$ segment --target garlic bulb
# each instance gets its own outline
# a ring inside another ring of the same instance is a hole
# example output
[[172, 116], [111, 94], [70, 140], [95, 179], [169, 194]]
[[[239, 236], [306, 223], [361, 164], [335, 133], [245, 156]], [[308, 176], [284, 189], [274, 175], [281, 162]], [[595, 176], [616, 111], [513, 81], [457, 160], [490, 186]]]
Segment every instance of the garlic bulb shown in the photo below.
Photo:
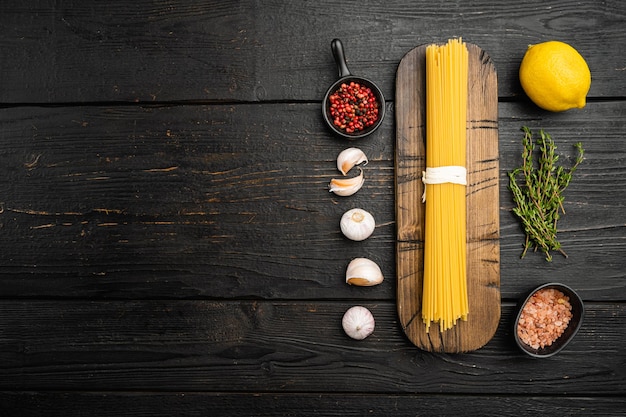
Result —
[[381, 283], [384, 278], [380, 267], [372, 260], [365, 258], [354, 258], [349, 264], [346, 271], [346, 283], [358, 286], [373, 286]]
[[375, 221], [372, 215], [368, 212], [359, 208], [354, 208], [344, 213], [340, 222], [340, 227], [343, 234], [348, 238], [355, 241], [361, 241], [367, 239], [373, 232], [375, 228]]
[[362, 186], [364, 182], [364, 177], [363, 170], [359, 167], [360, 173], [358, 176], [352, 178], [346, 179], [331, 179], [329, 186], [329, 191], [334, 193], [340, 196], [348, 196], [352, 195], [358, 191]]
[[354, 339], [359, 340], [365, 339], [367, 337], [374, 331], [375, 325], [375, 321], [373, 316], [367, 308], [360, 306], [354, 306], [347, 310], [344, 315], [342, 321], [342, 325], [345, 332], [348, 336]]
[[341, 173], [345, 176], [350, 169], [356, 165], [362, 164], [365, 165], [369, 162], [366, 156], [363, 151], [355, 147], [351, 147], [344, 150], [338, 155], [337, 160], [337, 167]]

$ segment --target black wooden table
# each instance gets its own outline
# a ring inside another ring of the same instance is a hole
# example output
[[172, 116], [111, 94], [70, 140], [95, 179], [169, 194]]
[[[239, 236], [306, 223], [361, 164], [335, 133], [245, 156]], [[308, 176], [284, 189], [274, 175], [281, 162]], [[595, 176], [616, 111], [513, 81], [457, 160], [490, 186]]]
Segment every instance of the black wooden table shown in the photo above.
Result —
[[[0, 416], [238, 415], [272, 416], [509, 415], [625, 415], [626, 405], [626, 5], [622, 0], [544, 1], [332, 1], [304, 2], [200, 1], [64, 2], [11, 0], [0, 3]], [[399, 326], [396, 309], [394, 182], [394, 86], [398, 62], [413, 47], [458, 36], [487, 50], [498, 71], [502, 318], [494, 338], [483, 348], [465, 355], [422, 352], [409, 342]], [[568, 189], [559, 235], [569, 258], [558, 256], [549, 264], [539, 252], [520, 259], [524, 236], [513, 214], [506, 174], [521, 163], [521, 126], [544, 129], [554, 136], [565, 164], [573, 154], [571, 144], [582, 140], [587, 155]], [[337, 197], [326, 190], [329, 180], [337, 175], [334, 158], [351, 143], [333, 136], [323, 124], [319, 105], [326, 89], [338, 76], [329, 47], [333, 37], [344, 41], [350, 70], [380, 84], [388, 100], [382, 129], [358, 144], [370, 158], [364, 188], [352, 197]], [[564, 282], [580, 292], [588, 309], [580, 332], [567, 348], [551, 359], [536, 360], [523, 355], [513, 343], [512, 322], [517, 300], [533, 287], [548, 281]], [[586, 108], [557, 114], [539, 110], [522, 92], [516, 72], [527, 45], [552, 39], [570, 43], [587, 58], [593, 78]], [[374, 235], [362, 243], [347, 241], [337, 225], [344, 210], [360, 205], [378, 220]], [[366, 256], [380, 263], [386, 280], [378, 287], [356, 288], [344, 284], [344, 271], [351, 257]], [[340, 327], [344, 310], [357, 304], [367, 306], [376, 318], [376, 332], [363, 342], [349, 339]]]

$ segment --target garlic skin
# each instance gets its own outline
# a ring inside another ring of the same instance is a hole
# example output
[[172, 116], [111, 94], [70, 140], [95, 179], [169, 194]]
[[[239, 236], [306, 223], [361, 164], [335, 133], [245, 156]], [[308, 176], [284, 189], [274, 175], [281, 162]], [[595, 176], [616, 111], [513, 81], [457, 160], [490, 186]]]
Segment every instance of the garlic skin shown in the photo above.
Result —
[[337, 179], [335, 178], [331, 179], [329, 186], [329, 191], [334, 193], [339, 196], [349, 196], [355, 194], [359, 190], [360, 190], [364, 183], [364, 175], [363, 171], [359, 166], [360, 174], [357, 176], [352, 178], [346, 179]]
[[375, 321], [373, 315], [367, 308], [360, 306], [353, 306], [345, 312], [342, 321], [342, 325], [345, 332], [348, 336], [356, 340], [362, 340], [369, 336], [375, 330]]
[[344, 176], [356, 165], [362, 164], [365, 165], [369, 162], [368, 161], [367, 157], [363, 151], [358, 148], [352, 147], [344, 150], [338, 155], [337, 160], [337, 167]]
[[351, 285], [362, 286], [374, 286], [379, 284], [385, 279], [380, 268], [374, 261], [366, 258], [354, 258], [349, 264], [346, 270], [346, 283]]
[[340, 222], [340, 227], [343, 234], [349, 239], [356, 241], [361, 241], [367, 239], [373, 232], [375, 228], [375, 221], [372, 215], [368, 212], [359, 208], [354, 208], [344, 213]]

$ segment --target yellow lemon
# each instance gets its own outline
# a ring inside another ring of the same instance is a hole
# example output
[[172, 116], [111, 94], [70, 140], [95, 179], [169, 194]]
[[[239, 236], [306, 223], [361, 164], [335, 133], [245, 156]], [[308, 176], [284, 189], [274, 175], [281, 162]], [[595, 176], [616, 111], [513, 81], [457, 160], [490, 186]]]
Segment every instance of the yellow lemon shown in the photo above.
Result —
[[530, 45], [522, 60], [519, 71], [519, 77], [523, 89], [530, 99], [538, 106], [548, 111], [559, 112], [574, 108], [583, 108], [586, 103], [586, 97], [591, 84], [591, 75], [587, 63], [577, 50], [565, 43], [557, 41], [550, 41], [534, 45]]

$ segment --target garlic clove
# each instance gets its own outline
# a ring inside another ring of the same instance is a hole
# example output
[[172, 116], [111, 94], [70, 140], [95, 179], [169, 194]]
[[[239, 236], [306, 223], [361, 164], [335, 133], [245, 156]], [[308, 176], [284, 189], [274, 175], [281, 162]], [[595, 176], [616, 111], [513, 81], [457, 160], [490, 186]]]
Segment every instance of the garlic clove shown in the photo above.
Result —
[[346, 270], [346, 283], [358, 286], [372, 286], [380, 284], [384, 278], [380, 267], [372, 260], [365, 258], [354, 258], [349, 264]]
[[375, 321], [373, 315], [367, 308], [360, 306], [353, 306], [345, 312], [342, 321], [342, 326], [346, 334], [353, 339], [360, 340], [364, 339], [370, 335], [375, 330]]
[[359, 208], [355, 208], [344, 212], [340, 221], [340, 227], [343, 234], [348, 238], [355, 241], [361, 241], [367, 239], [373, 232], [375, 228], [375, 221], [372, 215], [368, 212]]
[[356, 165], [362, 164], [365, 165], [369, 162], [368, 161], [367, 157], [363, 151], [358, 148], [352, 147], [344, 150], [338, 155], [337, 160], [337, 167], [344, 176]]
[[352, 178], [346, 179], [331, 179], [329, 186], [329, 191], [333, 192], [337, 195], [342, 196], [349, 196], [355, 194], [363, 186], [364, 182], [364, 175], [363, 170], [359, 167], [360, 173], [358, 176]]

